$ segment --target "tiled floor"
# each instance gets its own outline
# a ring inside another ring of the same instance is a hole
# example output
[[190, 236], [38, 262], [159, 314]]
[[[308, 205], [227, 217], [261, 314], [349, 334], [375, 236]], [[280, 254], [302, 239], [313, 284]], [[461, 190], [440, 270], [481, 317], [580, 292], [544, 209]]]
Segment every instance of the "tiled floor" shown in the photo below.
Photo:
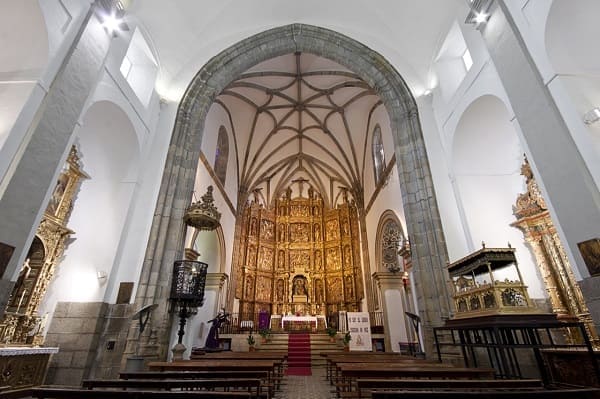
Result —
[[334, 389], [325, 378], [325, 368], [313, 368], [313, 376], [286, 376], [281, 391], [275, 395], [276, 399], [331, 399], [334, 395], [330, 392]]

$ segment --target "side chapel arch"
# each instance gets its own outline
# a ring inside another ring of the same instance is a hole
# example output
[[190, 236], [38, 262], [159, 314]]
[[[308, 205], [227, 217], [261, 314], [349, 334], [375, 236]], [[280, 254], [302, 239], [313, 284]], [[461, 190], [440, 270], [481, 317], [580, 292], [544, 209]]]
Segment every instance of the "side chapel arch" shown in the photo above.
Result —
[[[195, 172], [199, 159], [205, 118], [214, 99], [226, 85], [252, 66], [274, 57], [295, 52], [307, 52], [333, 60], [356, 73], [376, 91], [385, 105], [390, 118], [408, 232], [413, 241], [413, 263], [416, 293], [429, 352], [433, 349], [432, 327], [439, 325], [450, 313], [449, 288], [445, 270], [447, 252], [424, 141], [415, 100], [403, 79], [384, 57], [355, 40], [331, 30], [303, 24], [291, 24], [259, 33], [226, 49], [209, 61], [192, 80], [180, 104], [168, 153], [156, 210], [136, 298], [136, 305], [140, 306], [151, 303], [158, 303], [149, 331], [156, 330], [156, 345], [148, 346], [148, 353], [166, 359], [169, 341], [168, 327], [172, 316], [168, 313], [167, 296], [170, 280], [170, 267], [177, 258], [182, 256], [185, 234], [182, 221], [185, 208], [191, 201]], [[238, 199], [238, 210], [246, 199], [241, 194]], [[233, 264], [239, 255], [234, 253]]]

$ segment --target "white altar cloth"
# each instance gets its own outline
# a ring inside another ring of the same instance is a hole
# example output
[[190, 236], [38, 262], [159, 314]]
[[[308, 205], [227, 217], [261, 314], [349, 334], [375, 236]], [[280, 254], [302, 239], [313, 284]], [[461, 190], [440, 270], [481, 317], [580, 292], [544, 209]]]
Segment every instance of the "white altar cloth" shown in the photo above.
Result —
[[284, 329], [284, 323], [287, 322], [291, 322], [298, 321], [314, 323], [315, 330], [318, 326], [318, 319], [320, 318], [324, 320], [325, 326], [326, 327], [327, 327], [326, 318], [323, 316], [302, 316], [288, 315], [284, 315], [281, 319], [281, 328]]

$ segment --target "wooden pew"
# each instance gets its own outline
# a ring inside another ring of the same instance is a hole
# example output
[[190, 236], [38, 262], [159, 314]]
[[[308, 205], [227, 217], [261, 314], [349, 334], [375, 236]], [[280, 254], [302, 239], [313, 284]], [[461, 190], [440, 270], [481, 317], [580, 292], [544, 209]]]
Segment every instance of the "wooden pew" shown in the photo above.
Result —
[[523, 390], [517, 389], [510, 391], [494, 391], [490, 390], [486, 391], [468, 391], [464, 390], [446, 391], [375, 391], [372, 395], [372, 399], [423, 399], [427, 398], [438, 399], [460, 399], [464, 398], [491, 399], [588, 399], [595, 399], [600, 398], [600, 389], [596, 388], [582, 388], [578, 389], [563, 389], [551, 390], [547, 389], [533, 390]]
[[117, 380], [83, 380], [82, 387], [88, 389], [107, 388], [157, 390], [164, 390], [168, 391], [177, 390], [210, 390], [221, 389], [228, 392], [242, 388], [246, 390], [250, 393], [252, 398], [261, 398], [261, 383], [260, 379], [247, 379], [233, 378], [219, 379], [213, 378], [209, 379], [155, 380], [148, 379], [130, 380], [119, 379]]
[[190, 356], [190, 360], [217, 359], [261, 359], [286, 360], [288, 355], [287, 352], [231, 352], [226, 352], [207, 353], [202, 355], [196, 355]]
[[0, 392], [0, 399], [12, 399], [31, 398], [31, 387], [24, 388], [20, 387], [22, 388], [12, 389], [7, 389]]
[[167, 362], [151, 362], [147, 365], [151, 371], [210, 371], [219, 372], [242, 371], [258, 371], [267, 372], [267, 379], [264, 385], [269, 388], [269, 397], [271, 397], [274, 391], [279, 388], [279, 382], [278, 377], [282, 372], [282, 362], [278, 360], [254, 359], [248, 359], [244, 360], [238, 359], [207, 359], [205, 360], [194, 360]]
[[196, 361], [219, 360], [274, 360], [280, 362], [273, 377], [274, 383], [279, 387], [284, 374], [284, 364], [287, 360], [288, 355], [287, 352], [235, 352], [228, 351], [224, 352], [207, 353], [203, 355], [199, 355], [191, 356], [189, 360]]
[[335, 368], [339, 374], [340, 378], [336, 383], [337, 398], [358, 396], [356, 388], [356, 380], [361, 378], [378, 379], [397, 379], [401, 378], [416, 379], [494, 379], [495, 370], [490, 368], [472, 368], [454, 367], [438, 363], [418, 365], [412, 364], [403, 364], [397, 363], [338, 363]]
[[149, 370], [154, 371], [240, 371], [272, 371], [281, 364], [281, 361], [270, 359], [207, 359], [203, 360], [194, 360], [167, 362], [151, 362], [148, 364]]
[[268, 371], [161, 371], [144, 371], [140, 372], [123, 372], [119, 373], [120, 378], [125, 380], [132, 379], [152, 379], [156, 380], [165, 379], [210, 379], [214, 378], [218, 379], [229, 378], [250, 378], [267, 379], [268, 375]]
[[40, 399], [138, 399], [232, 399], [251, 398], [250, 394], [246, 392], [221, 392], [199, 391], [144, 391], [112, 390], [93, 390], [73, 388], [41, 387], [28, 389], [29, 397]]
[[458, 380], [448, 379], [433, 380], [429, 379], [364, 379], [358, 378], [356, 382], [358, 394], [358, 398], [369, 398], [374, 391], [388, 390], [392, 391], [399, 390], [477, 390], [485, 389], [510, 390], [520, 389], [522, 390], [543, 389], [542, 381], [537, 379], [513, 379], [509, 380], [493, 379], [468, 380], [462, 379]]
[[327, 356], [326, 359], [327, 362], [326, 367], [326, 378], [333, 384], [334, 380], [337, 375], [334, 375], [337, 363], [390, 363], [413, 364], [442, 364], [437, 361], [433, 361], [424, 359], [419, 359], [403, 355], [393, 354], [396, 356], [384, 356], [372, 354], [369, 356], [362, 354], [357, 356], [347, 355], [340, 356], [338, 355]]

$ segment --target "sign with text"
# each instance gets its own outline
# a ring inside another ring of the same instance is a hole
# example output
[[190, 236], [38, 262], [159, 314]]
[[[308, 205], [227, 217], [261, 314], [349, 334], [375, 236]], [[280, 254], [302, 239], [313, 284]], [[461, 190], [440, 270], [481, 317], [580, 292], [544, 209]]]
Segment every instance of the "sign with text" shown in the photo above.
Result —
[[370, 325], [369, 312], [347, 312], [348, 328], [351, 335], [351, 340], [349, 344], [349, 349], [352, 351], [372, 351], [372, 346]]

